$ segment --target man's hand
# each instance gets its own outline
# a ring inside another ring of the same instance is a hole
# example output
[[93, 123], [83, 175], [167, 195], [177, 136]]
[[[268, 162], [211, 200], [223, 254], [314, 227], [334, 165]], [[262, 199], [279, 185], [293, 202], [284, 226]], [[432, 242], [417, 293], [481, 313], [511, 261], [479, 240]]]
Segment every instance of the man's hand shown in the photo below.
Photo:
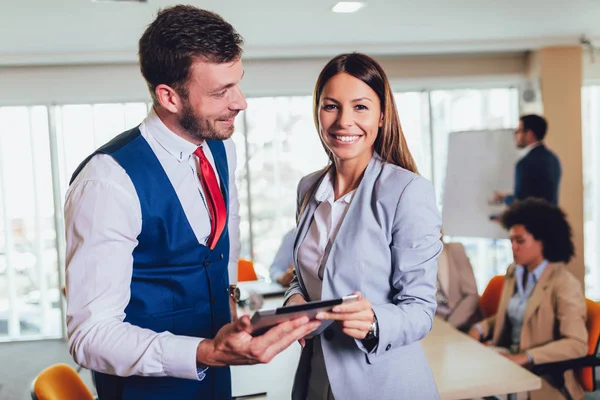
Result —
[[478, 341], [480, 341], [481, 335], [480, 331], [474, 326], [472, 326], [469, 330], [467, 335], [473, 338]]
[[354, 292], [360, 296], [358, 301], [347, 304], [336, 305], [331, 312], [320, 312], [316, 318], [322, 320], [334, 320], [338, 322], [343, 332], [350, 337], [361, 340], [367, 336], [375, 317], [370, 301], [362, 296], [360, 292]]
[[320, 321], [310, 321], [306, 316], [279, 324], [260, 336], [254, 337], [250, 334], [251, 330], [250, 318], [245, 315], [233, 322], [222, 327], [214, 339], [205, 339], [198, 345], [196, 358], [198, 364], [206, 366], [249, 365], [269, 362], [278, 354], [295, 342], [314, 330], [320, 325]]

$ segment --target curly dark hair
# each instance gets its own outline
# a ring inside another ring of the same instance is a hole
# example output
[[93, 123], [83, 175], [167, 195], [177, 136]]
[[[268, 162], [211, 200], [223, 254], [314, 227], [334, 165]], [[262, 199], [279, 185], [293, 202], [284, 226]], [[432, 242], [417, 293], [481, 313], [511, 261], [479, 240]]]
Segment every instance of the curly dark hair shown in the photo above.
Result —
[[187, 97], [187, 82], [192, 62], [197, 59], [215, 63], [227, 63], [241, 58], [243, 39], [236, 30], [218, 14], [189, 5], [178, 5], [159, 10], [157, 17], [146, 29], [139, 41], [139, 49], [138, 54], [141, 71], [146, 81], [155, 104], [157, 104], [155, 90], [158, 85], [165, 84], [173, 88], [183, 97]]
[[542, 242], [544, 258], [551, 262], [561, 262], [568, 263], [574, 255], [574, 245], [572, 239], [572, 231], [565, 214], [559, 207], [551, 204], [545, 200], [537, 198], [527, 198], [527, 199], [515, 202], [500, 216], [500, 221], [503, 226], [507, 230], [516, 225], [523, 225], [528, 232], [537, 240]]

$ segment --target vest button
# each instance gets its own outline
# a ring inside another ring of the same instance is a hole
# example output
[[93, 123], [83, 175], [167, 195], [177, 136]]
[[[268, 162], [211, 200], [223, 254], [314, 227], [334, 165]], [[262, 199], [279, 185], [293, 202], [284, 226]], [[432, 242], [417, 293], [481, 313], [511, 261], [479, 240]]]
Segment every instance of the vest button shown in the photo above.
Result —
[[224, 259], [224, 255], [222, 252], [220, 255], [220, 260], [223, 260]]
[[332, 328], [327, 328], [324, 333], [324, 338], [329, 341], [330, 341], [334, 338], [335, 334]]
[[205, 267], [210, 267], [211, 264], [210, 261], [205, 261], [204, 264]]

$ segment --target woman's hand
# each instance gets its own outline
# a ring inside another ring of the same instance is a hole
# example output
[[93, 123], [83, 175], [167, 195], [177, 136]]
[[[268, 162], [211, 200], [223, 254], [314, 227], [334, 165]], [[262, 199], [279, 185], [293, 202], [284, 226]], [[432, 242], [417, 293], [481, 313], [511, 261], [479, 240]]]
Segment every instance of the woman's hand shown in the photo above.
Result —
[[353, 292], [360, 297], [357, 301], [347, 304], [336, 305], [331, 312], [322, 312], [317, 315], [317, 320], [334, 320], [338, 323], [345, 334], [353, 338], [361, 340], [365, 338], [370, 330], [375, 319], [375, 315], [369, 300], [363, 297], [360, 292]]
[[[285, 304], [285, 306], [288, 306], [302, 304], [307, 303], [307, 302], [301, 294], [293, 294], [288, 300]], [[298, 341], [302, 348], [304, 348], [306, 343], [305, 338], [302, 338], [298, 340]]]
[[474, 326], [473, 326], [469, 329], [468, 334], [468, 335], [478, 341], [480, 341], [481, 335], [480, 331]]
[[521, 366], [525, 366], [529, 364], [530, 362], [529, 358], [526, 353], [522, 353], [514, 354], [504, 353], [506, 354], [501, 354], [510, 360]]

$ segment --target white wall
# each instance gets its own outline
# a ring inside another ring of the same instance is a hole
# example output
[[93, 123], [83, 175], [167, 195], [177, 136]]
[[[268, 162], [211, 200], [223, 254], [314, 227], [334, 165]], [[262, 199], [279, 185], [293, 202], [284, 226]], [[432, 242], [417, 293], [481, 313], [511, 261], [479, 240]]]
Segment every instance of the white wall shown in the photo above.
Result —
[[[46, 66], [0, 67], [0, 105], [64, 104], [98, 102], [150, 101], [146, 86], [136, 63], [122, 64], [105, 64]], [[420, 90], [432, 88], [476, 87], [497, 85], [508, 86], [519, 84], [528, 74], [527, 54], [523, 53], [498, 53], [490, 54], [378, 57], [386, 72], [395, 90]], [[293, 59], [248, 60], [244, 62], [245, 76], [242, 82], [242, 88], [247, 97], [282, 95], [310, 95], [319, 72], [328, 60], [327, 58]], [[600, 53], [596, 62], [592, 63], [589, 53], [584, 53], [584, 82], [600, 82]]]
[[[147, 90], [136, 63], [126, 64], [6, 67], [0, 68], [0, 106], [13, 105], [86, 103], [95, 102], [149, 101]], [[525, 53], [508, 53], [503, 54], [407, 57], [379, 57], [395, 89], [416, 90], [446, 85], [464, 86], [471, 81], [475, 85], [489, 84], [499, 80], [513, 82], [523, 76], [525, 69]], [[329, 59], [320, 59], [248, 60], [244, 62], [245, 76], [242, 82], [242, 88], [247, 96], [292, 95], [310, 95], [319, 72]]]
[[145, 84], [136, 65], [130, 64], [116, 65], [57, 66], [0, 68], [0, 105], [65, 104], [97, 102], [148, 101], [149, 97]]
[[600, 83], [600, 51], [596, 51], [596, 52], [593, 58], [589, 51], [583, 51], [583, 75], [584, 83]]

